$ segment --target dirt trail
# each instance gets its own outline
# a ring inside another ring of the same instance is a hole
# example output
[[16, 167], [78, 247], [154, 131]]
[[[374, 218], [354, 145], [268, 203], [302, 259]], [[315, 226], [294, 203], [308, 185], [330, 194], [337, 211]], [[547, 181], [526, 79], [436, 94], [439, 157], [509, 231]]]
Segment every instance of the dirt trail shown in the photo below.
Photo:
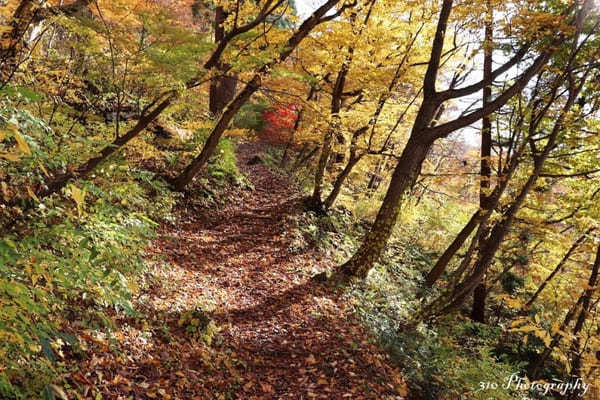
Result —
[[[254, 190], [237, 188], [228, 193], [228, 204], [216, 210], [193, 206], [193, 199], [181, 209], [175, 224], [161, 227], [161, 235], [153, 244], [151, 252], [164, 258], [174, 268], [167, 269], [159, 262], [153, 275], [155, 281], [139, 298], [146, 318], [119, 318], [112, 340], [89, 342], [94, 355], [82, 362], [82, 370], [70, 379], [83, 388], [89, 383], [102, 388], [104, 398], [215, 399], [397, 399], [403, 385], [399, 374], [389, 363], [383, 351], [368, 342], [369, 336], [357, 320], [342, 293], [312, 282], [309, 277], [330, 262], [315, 250], [291, 251], [293, 225], [289, 216], [300, 213], [300, 192], [290, 180], [262, 164], [247, 165], [248, 160], [263, 150], [259, 144], [242, 144], [238, 152], [238, 166], [254, 185]], [[187, 330], [201, 314], [189, 311], [211, 305], [210, 315], [219, 330], [210, 345]]]

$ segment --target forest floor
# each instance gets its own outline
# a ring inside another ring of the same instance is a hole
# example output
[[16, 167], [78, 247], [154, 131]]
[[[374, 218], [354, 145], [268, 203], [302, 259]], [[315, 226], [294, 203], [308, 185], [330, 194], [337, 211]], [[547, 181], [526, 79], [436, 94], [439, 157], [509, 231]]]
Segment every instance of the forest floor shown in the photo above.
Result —
[[111, 332], [102, 334], [88, 330], [78, 334], [85, 337], [86, 354], [79, 363], [78, 371], [67, 377], [72, 389], [84, 394], [84, 398], [131, 399], [400, 399], [406, 390], [406, 385], [384, 351], [371, 342], [369, 334], [356, 317], [350, 297], [341, 289], [314, 282], [309, 278], [317, 272], [336, 264], [313, 247], [296, 250], [293, 244], [294, 216], [302, 213], [301, 191], [289, 178], [261, 163], [249, 165], [248, 161], [265, 149], [258, 143], [246, 143], [238, 148], [238, 167], [254, 188], [233, 187], [227, 189], [227, 203], [217, 208], [208, 208], [189, 195], [176, 209], [176, 222], [159, 227], [159, 236], [148, 251], [161, 260], [148, 275], [150, 282], [136, 299], [136, 306], [145, 316], [128, 317], [115, 313]]

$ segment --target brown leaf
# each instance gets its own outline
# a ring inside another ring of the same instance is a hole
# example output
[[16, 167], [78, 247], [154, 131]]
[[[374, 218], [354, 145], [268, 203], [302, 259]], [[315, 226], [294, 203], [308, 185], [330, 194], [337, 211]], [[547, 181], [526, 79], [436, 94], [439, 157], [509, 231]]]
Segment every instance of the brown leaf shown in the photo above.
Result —
[[271, 393], [273, 390], [272, 386], [270, 384], [262, 382], [259, 382], [261, 387], [263, 391], [263, 392], [267, 393]]

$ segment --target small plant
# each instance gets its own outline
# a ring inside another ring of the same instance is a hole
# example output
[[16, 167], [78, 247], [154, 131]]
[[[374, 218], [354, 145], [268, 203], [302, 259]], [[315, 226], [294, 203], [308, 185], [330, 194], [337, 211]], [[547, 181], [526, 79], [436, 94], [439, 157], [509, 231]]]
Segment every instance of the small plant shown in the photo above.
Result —
[[198, 307], [193, 309], [185, 312], [180, 317], [178, 321], [178, 326], [183, 328], [190, 334], [199, 340], [203, 341], [209, 346], [219, 330], [214, 322], [202, 308]]

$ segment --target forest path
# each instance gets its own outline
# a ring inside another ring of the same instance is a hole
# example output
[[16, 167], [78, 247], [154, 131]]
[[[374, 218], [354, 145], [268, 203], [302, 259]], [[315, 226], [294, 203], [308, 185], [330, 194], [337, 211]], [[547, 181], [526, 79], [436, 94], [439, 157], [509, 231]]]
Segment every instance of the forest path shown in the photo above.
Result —
[[[161, 262], [151, 276], [154, 283], [144, 290], [138, 301], [146, 317], [116, 319], [117, 329], [109, 346], [111, 353], [94, 341], [95, 355], [83, 363], [81, 372], [72, 379], [79, 384], [88, 382], [102, 388], [103, 398], [171, 399], [397, 399], [404, 386], [399, 374], [390, 364], [385, 352], [369, 342], [366, 330], [362, 327], [343, 293], [311, 281], [310, 276], [331, 261], [312, 248], [294, 251], [294, 224], [291, 216], [301, 213], [300, 191], [290, 180], [261, 163], [249, 166], [247, 161], [264, 150], [260, 143], [241, 144], [238, 150], [238, 165], [255, 189], [232, 188], [227, 196], [227, 204], [216, 210], [194, 205], [195, 199], [187, 199], [179, 208], [177, 222], [160, 227], [161, 236], [152, 244], [151, 252], [163, 258], [173, 268], [165, 268]], [[219, 330], [209, 346], [200, 335], [190, 333], [204, 316], [197, 308], [211, 305], [210, 315]]]

